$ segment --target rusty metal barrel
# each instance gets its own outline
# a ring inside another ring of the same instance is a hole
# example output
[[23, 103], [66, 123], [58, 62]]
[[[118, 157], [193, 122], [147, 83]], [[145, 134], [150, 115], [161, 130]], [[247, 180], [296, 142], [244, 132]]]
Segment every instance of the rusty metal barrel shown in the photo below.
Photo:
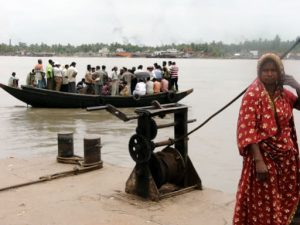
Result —
[[73, 137], [73, 133], [71, 132], [60, 132], [62, 133], [58, 133], [58, 138], [57, 136], [58, 144], [58, 157], [70, 157], [74, 156], [74, 148]]
[[101, 162], [101, 140], [100, 136], [96, 135], [86, 135], [84, 138], [84, 164], [94, 164], [100, 162]]

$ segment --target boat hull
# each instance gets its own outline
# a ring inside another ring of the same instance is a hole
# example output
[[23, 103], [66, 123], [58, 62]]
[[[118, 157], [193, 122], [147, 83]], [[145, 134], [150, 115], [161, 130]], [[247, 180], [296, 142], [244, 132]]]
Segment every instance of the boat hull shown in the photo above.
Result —
[[33, 107], [52, 108], [83, 108], [95, 106], [102, 106], [108, 104], [110, 104], [116, 107], [139, 107], [151, 105], [152, 101], [156, 100], [162, 104], [177, 102], [193, 92], [193, 88], [186, 91], [174, 93], [174, 92], [161, 93], [153, 95], [138, 96], [104, 96], [83, 94], [71, 93], [36, 88], [31, 86], [23, 85], [19, 88], [10, 87], [0, 83], [0, 87], [13, 96], [23, 102]]

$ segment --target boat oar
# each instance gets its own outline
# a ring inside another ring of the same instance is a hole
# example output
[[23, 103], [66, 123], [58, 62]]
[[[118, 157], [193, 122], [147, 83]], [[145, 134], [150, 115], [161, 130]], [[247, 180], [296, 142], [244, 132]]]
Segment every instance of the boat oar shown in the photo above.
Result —
[[[187, 137], [191, 134], [196, 131], [202, 127], [207, 123], [213, 118], [224, 110], [228, 107], [238, 99], [245, 93], [248, 88], [247, 86], [240, 94], [239, 94], [233, 99], [220, 109], [209, 117], [202, 123], [198, 126], [189, 132], [185, 135], [183, 135], [183, 136], [171, 141], [172, 143], [173, 144], [169, 144], [168, 147], [177, 142]], [[283, 53], [280, 57], [282, 59], [298, 45], [300, 41], [300, 37], [297, 37], [296, 41], [295, 42], [287, 51]]]

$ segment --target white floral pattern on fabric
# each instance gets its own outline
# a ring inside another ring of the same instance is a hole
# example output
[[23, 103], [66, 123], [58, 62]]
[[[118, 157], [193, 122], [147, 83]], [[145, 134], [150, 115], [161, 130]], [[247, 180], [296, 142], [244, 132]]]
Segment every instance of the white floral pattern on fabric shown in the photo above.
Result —
[[[271, 106], [269, 97], [262, 84], [259, 80], [255, 80], [248, 89], [243, 98], [239, 115], [237, 131], [237, 139], [239, 151], [244, 160], [243, 167], [236, 197], [236, 203], [233, 221], [233, 225], [264, 225], [268, 224], [275, 225], [288, 225], [294, 212], [298, 202], [300, 193], [299, 182], [299, 164], [298, 149], [292, 113], [293, 106], [297, 97], [287, 90], [276, 93], [276, 98], [274, 98], [274, 107]], [[256, 177], [255, 163], [248, 151], [248, 145], [258, 143], [262, 153], [264, 161], [268, 169], [269, 177], [267, 181], [263, 182], [258, 181]], [[278, 119], [276, 122], [274, 109], [276, 109]]]

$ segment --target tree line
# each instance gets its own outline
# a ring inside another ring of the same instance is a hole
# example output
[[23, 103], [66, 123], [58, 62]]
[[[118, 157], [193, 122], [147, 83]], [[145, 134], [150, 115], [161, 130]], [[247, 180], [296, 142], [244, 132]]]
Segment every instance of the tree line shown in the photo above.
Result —
[[[83, 44], [76, 46], [69, 44], [65, 45], [59, 44], [48, 45], [44, 43], [38, 44], [28, 44], [21, 42], [15, 45], [6, 44], [4, 43], [0, 44], [0, 55], [19, 55], [22, 53], [49, 53], [57, 55], [71, 56], [77, 53], [98, 53], [100, 49], [107, 48], [110, 52], [114, 52], [118, 49], [122, 48], [124, 51], [132, 53], [139, 52], [146, 52], [165, 51], [169, 49], [176, 49], [181, 52], [188, 53], [200, 53], [204, 56], [217, 57], [224, 57], [239, 52], [248, 52], [252, 50], [255, 50], [262, 54], [262, 53], [270, 51], [280, 53], [284, 52], [287, 49], [293, 44], [295, 40], [282, 41], [280, 37], [277, 34], [274, 39], [270, 40], [266, 39], [260, 39], [248, 41], [248, 40], [235, 44], [226, 44], [221, 41], [217, 42], [214, 41], [209, 43], [188, 43], [163, 45], [159, 46], [142, 46], [130, 44], [113, 43], [109, 44], [100, 43], [90, 44]], [[300, 47], [298, 45], [293, 51], [298, 53], [300, 51]]]

